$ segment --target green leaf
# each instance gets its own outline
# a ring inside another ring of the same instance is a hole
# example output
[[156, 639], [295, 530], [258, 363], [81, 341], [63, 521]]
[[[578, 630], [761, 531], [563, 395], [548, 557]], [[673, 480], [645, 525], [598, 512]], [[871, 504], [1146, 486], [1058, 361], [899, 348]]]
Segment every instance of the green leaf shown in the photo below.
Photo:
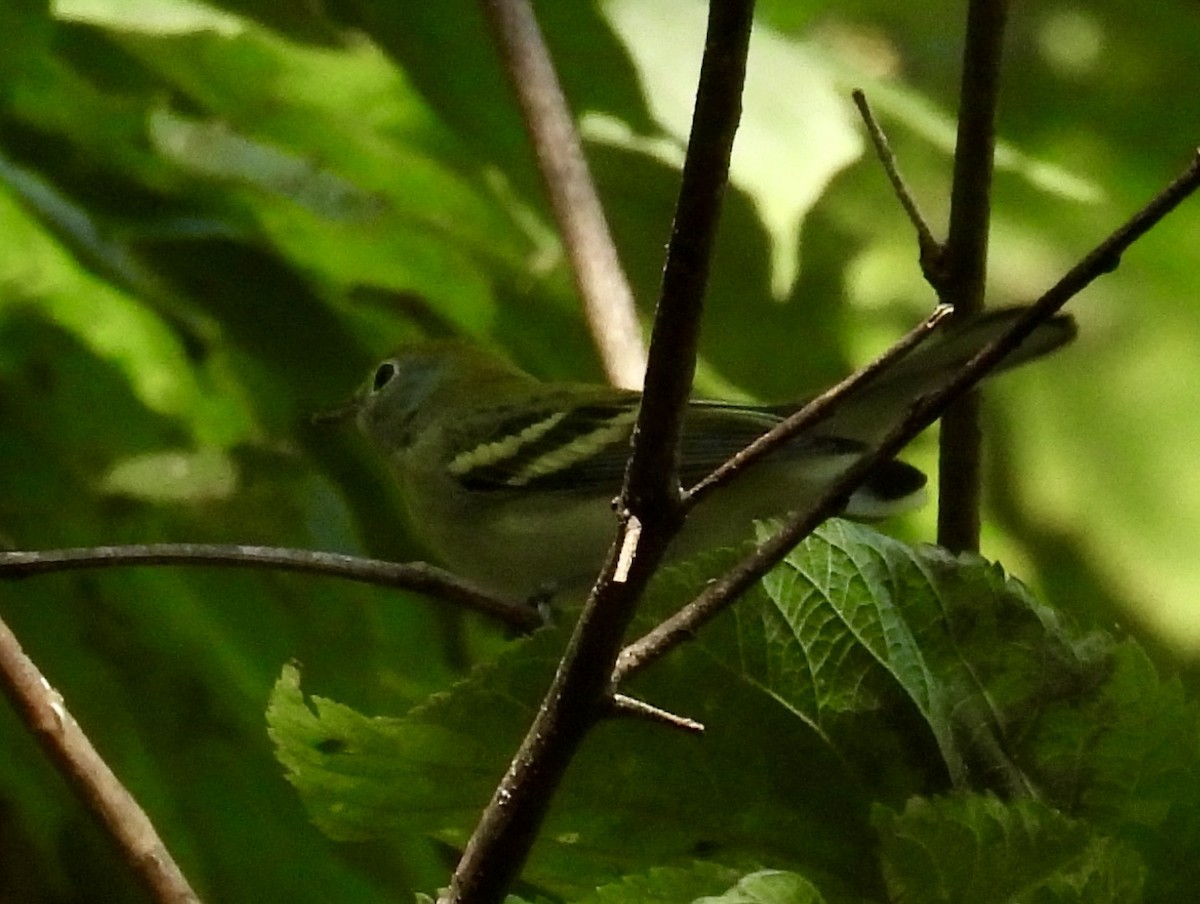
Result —
[[686, 904], [723, 891], [738, 879], [739, 871], [730, 867], [714, 863], [698, 861], [686, 867], [659, 868], [643, 873], [626, 876], [619, 882], [597, 888], [595, 892], [578, 900], [575, 904], [676, 904]]
[[825, 904], [826, 900], [814, 884], [797, 874], [774, 870], [755, 873], [743, 878], [732, 888], [723, 894], [699, 899], [695, 904]]
[[885, 875], [892, 900], [923, 904], [970, 902], [974, 904], [1008, 904], [1012, 902], [1117, 904], [1141, 902], [1142, 868], [1137, 854], [1117, 841], [1097, 833], [1084, 822], [1072, 820], [1040, 802], [1029, 800], [1005, 803], [992, 796], [966, 795], [930, 800], [913, 799], [900, 813], [878, 806], [872, 819], [880, 834]]
[[181, 166], [196, 174], [248, 185], [283, 196], [329, 220], [367, 220], [381, 213], [382, 201], [328, 169], [324, 169], [301, 157], [236, 134], [221, 122], [197, 122], [166, 109], [151, 112], [148, 124], [148, 137], [159, 152]]
[[1079, 809], [1101, 824], [1112, 826], [1122, 823], [1152, 827], [1160, 826], [1176, 803], [1182, 802], [1194, 780], [1195, 755], [1198, 748], [1198, 711], [1195, 704], [1184, 699], [1178, 680], [1161, 681], [1143, 650], [1128, 641], [1115, 649], [1111, 674], [1099, 693], [1055, 714], [1037, 744], [1043, 770], [1062, 793], [1074, 787]]
[[213, 449], [204, 449], [197, 452], [190, 452], [178, 450], [152, 453], [128, 458], [114, 465], [103, 479], [102, 487], [109, 493], [160, 502], [198, 501], [227, 498], [236, 491], [238, 479], [235, 467], [228, 457]]
[[480, 724], [476, 733], [462, 733], [416, 714], [409, 718], [366, 718], [347, 706], [314, 696], [311, 709], [301, 694], [298, 668], [287, 666], [273, 690], [266, 717], [278, 759], [287, 767], [289, 780], [301, 792], [312, 820], [329, 835], [340, 840], [361, 840], [404, 829], [432, 830], [468, 826], [500, 779], [501, 741], [513, 742], [516, 724], [507, 724], [499, 737]]
[[[873, 894], [873, 876], [862, 871], [860, 791], [896, 802], [933, 790], [998, 788], [1016, 798], [1044, 795], [1044, 809], [1066, 825], [1066, 812], [1088, 817], [1090, 797], [1111, 802], [1106, 834], [1148, 856], [1165, 857], [1170, 846], [1139, 834], [1141, 810], [1161, 823], [1193, 757], [1194, 718], [1169, 685], [1159, 693], [1132, 647], [1070, 629], [993, 564], [928, 548], [912, 549], [862, 526], [834, 521], [804, 542], [764, 583], [635, 685], [634, 691], [671, 710], [700, 718], [708, 728], [702, 742], [629, 720], [598, 727], [572, 765], [524, 878], [561, 894], [621, 874], [675, 862], [700, 849], [814, 876], [831, 873], [859, 894]], [[278, 753], [317, 824], [336, 838], [363, 838], [405, 830], [429, 833], [457, 846], [463, 844], [547, 686], [563, 639], [553, 631], [513, 646], [495, 665], [477, 670], [468, 681], [399, 719], [371, 719], [319, 697], [308, 708], [292, 670], [277, 685], [269, 718]], [[655, 585], [642, 618], [649, 623], [738, 554], [730, 549], [666, 573]], [[1153, 717], [1172, 721], [1148, 750], [1134, 739]]]
[[1200, 866], [1192, 855], [1200, 841], [1200, 789], [1196, 781], [1196, 765], [1200, 755], [1200, 713], [1194, 701], [1186, 700], [1178, 679], [1161, 679], [1144, 651], [1131, 642], [1123, 642], [1114, 651], [1111, 674], [1098, 693], [1077, 701], [1061, 700], [1044, 721], [1033, 744], [1043, 785], [1057, 802], [1138, 850], [1148, 868], [1147, 899], [1173, 901], [1200, 882]]
[[[722, 656], [736, 651], [741, 670], [839, 747], [868, 754], [872, 744], [862, 717], [874, 713], [891, 725], [910, 707], [937, 750], [950, 783], [956, 787], [997, 787], [1013, 793], [1029, 791], [1031, 763], [1019, 745], [1050, 701], [1078, 694], [1080, 687], [1095, 687], [1105, 675], [1107, 642], [1099, 634], [1075, 634], [997, 567], [977, 557], [952, 558], [934, 547], [912, 548], [861, 525], [831, 520], [800, 545], [764, 581], [767, 597], [752, 597], [735, 612], [736, 634], [705, 642]], [[901, 730], [896, 742], [909, 748], [908, 759], [919, 760], [920, 742]]]
[[127, 0], [119, 5], [105, 0], [55, 0], [54, 9], [56, 18], [64, 21], [103, 24], [125, 31], [159, 34], [185, 34], [203, 31], [234, 33], [241, 30], [242, 24], [234, 17], [192, 0]]
[[[818, 739], [759, 692], [729, 683], [700, 651], [652, 679], [656, 701], [704, 719], [707, 730], [702, 739], [628, 718], [599, 725], [577, 756], [558, 795], [523, 878], [557, 894], [578, 895], [630, 873], [692, 862], [699, 853], [728, 862], [774, 863], [845, 875], [865, 856], [867, 808]], [[318, 697], [309, 708], [300, 693], [296, 671], [287, 670], [274, 690], [267, 721], [279, 756], [317, 825], [336, 838], [359, 839], [415, 829], [461, 847], [494, 789], [548, 685], [564, 640], [559, 632], [544, 632], [511, 648], [494, 666], [477, 669], [469, 680], [398, 719], [372, 719]]]

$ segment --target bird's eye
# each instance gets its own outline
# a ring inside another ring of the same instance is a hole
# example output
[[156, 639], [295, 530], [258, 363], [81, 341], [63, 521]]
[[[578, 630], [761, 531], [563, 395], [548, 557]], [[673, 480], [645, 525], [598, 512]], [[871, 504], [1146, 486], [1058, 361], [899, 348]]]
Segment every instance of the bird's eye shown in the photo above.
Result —
[[386, 386], [396, 375], [398, 371], [396, 365], [389, 361], [382, 364], [378, 367], [374, 375], [372, 385], [372, 391], [377, 392]]

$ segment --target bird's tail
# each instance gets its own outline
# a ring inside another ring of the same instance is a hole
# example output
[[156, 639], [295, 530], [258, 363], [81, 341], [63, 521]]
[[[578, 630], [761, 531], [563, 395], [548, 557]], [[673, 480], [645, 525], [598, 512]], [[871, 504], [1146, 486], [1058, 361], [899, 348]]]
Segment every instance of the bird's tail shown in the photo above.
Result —
[[[993, 310], [965, 323], [937, 331], [923, 343], [844, 400], [822, 429], [836, 435], [871, 442], [885, 434], [906, 412], [915, 399], [944, 385], [959, 369], [985, 346], [1008, 330], [1028, 308], [1013, 307]], [[1077, 330], [1074, 318], [1067, 314], [1059, 314], [1038, 326], [1021, 345], [1004, 359], [994, 373], [1035, 360], [1067, 344], [1075, 337]]]

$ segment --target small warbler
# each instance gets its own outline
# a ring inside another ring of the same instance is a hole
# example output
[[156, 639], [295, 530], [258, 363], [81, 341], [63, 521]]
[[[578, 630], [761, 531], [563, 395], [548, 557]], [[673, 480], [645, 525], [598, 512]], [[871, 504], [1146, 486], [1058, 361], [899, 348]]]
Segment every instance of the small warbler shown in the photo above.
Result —
[[[379, 364], [344, 412], [354, 414], [360, 428], [382, 453], [397, 477], [412, 531], [448, 568], [493, 590], [527, 596], [590, 584], [616, 534], [612, 502], [620, 491], [641, 394], [599, 385], [544, 383], [499, 358], [459, 341], [433, 341], [404, 347]], [[998, 309], [964, 324], [949, 323], [896, 363], [838, 403], [832, 414], [779, 448], [695, 506], [669, 551], [673, 559], [749, 537], [753, 520], [799, 510], [812, 503], [840, 473], [869, 450], [904, 416], [913, 400], [940, 385], [983, 346], [1010, 326], [1022, 309]], [[757, 406], [693, 399], [685, 414], [680, 445], [680, 478], [686, 489], [804, 403]], [[845, 503], [844, 516], [872, 521], [921, 503], [926, 475], [905, 463], [891, 460], [880, 467]], [[1068, 343], [1075, 333], [1074, 319], [1061, 314], [1039, 327], [1002, 365], [1010, 368]]]

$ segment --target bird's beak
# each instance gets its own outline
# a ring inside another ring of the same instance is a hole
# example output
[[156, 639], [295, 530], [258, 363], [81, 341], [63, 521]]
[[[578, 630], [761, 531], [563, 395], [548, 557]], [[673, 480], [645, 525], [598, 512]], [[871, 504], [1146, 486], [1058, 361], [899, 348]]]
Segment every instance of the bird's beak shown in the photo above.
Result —
[[311, 420], [312, 424], [323, 427], [342, 424], [353, 419], [361, 408], [361, 400], [356, 396], [349, 401], [334, 409], [313, 414]]

